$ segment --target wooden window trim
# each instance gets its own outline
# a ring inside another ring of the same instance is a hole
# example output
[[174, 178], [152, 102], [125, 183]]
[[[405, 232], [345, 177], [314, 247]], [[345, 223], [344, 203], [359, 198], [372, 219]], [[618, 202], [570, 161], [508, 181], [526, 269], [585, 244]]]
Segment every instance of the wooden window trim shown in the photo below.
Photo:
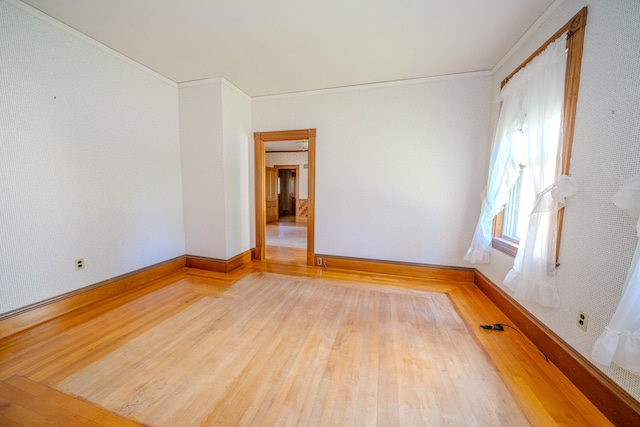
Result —
[[[548, 45], [559, 38], [562, 34], [567, 33], [567, 65], [565, 79], [563, 121], [562, 166], [561, 174], [569, 174], [571, 155], [575, 124], [583, 49], [585, 28], [587, 21], [588, 8], [584, 7], [579, 12], [501, 82], [501, 89], [519, 71], [523, 68], [534, 58], [546, 49]], [[502, 237], [502, 229], [504, 217], [504, 209], [494, 219], [492, 246], [496, 249], [515, 257], [518, 247], [516, 243]], [[558, 262], [564, 215], [564, 208], [560, 208], [558, 212], [556, 247], [556, 262]]]
[[494, 217], [493, 228], [493, 232], [492, 247], [515, 258], [517, 253], [518, 247], [517, 243], [510, 239], [504, 238], [502, 234], [504, 217], [504, 210]]

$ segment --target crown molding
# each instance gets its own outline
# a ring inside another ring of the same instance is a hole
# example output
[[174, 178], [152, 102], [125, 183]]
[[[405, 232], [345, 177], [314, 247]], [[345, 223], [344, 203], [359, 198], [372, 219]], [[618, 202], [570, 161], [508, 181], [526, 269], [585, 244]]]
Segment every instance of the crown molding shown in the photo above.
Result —
[[362, 84], [353, 85], [341, 87], [323, 89], [288, 93], [258, 96], [250, 98], [253, 100], [266, 100], [326, 94], [362, 90], [422, 84], [440, 81], [444, 81], [485, 77], [490, 77], [494, 74], [489, 70], [483, 70], [474, 72], [460, 73], [420, 78], [408, 79]]
[[542, 25], [558, 8], [566, 0], [555, 0], [545, 11], [527, 30], [523, 35], [491, 70], [491, 74], [494, 75], [513, 55], [516, 52], [523, 46]]
[[223, 84], [236, 92], [240, 95], [247, 100], [253, 99], [247, 94], [239, 88], [229, 81], [223, 77], [214, 77], [212, 78], [208, 78], [190, 81], [182, 82], [177, 84], [178, 89], [189, 87], [202, 86], [212, 84]]

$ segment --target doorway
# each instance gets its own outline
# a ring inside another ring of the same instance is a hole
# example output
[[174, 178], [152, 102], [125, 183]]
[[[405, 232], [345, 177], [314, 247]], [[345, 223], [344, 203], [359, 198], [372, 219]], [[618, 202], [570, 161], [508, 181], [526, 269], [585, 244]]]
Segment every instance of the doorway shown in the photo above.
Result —
[[[265, 260], [267, 256], [266, 230], [267, 226], [267, 190], [266, 186], [268, 178], [266, 173], [265, 144], [269, 142], [284, 141], [307, 141], [308, 151], [308, 173], [307, 200], [295, 199], [295, 211], [298, 215], [304, 201], [304, 210], [306, 214], [306, 228], [307, 232], [306, 245], [306, 265], [314, 265], [314, 218], [315, 196], [315, 145], [316, 129], [311, 129], [269, 132], [254, 132], [255, 174], [256, 218], [255, 222], [256, 236], [256, 242], [255, 259], [260, 260]], [[282, 169], [292, 168], [289, 166], [283, 165]], [[287, 212], [294, 212], [291, 206]], [[299, 170], [297, 174], [299, 179]]]
[[[276, 187], [278, 211], [278, 221], [291, 221], [299, 223], [303, 222], [307, 223], [306, 210], [300, 208], [305, 205], [308, 199], [307, 176], [308, 178], [308, 153], [304, 151], [291, 152], [273, 151], [268, 150], [271, 144], [267, 143], [267, 152], [265, 155], [267, 159], [267, 166], [266, 168], [268, 176], [272, 164], [276, 175]], [[283, 154], [287, 160], [299, 162], [298, 164], [284, 165], [277, 164], [279, 160], [283, 158]], [[300, 166], [305, 166], [301, 174]], [[266, 222], [269, 223], [269, 217]], [[267, 202], [269, 198], [267, 195]]]
[[297, 189], [298, 181], [298, 176], [297, 171], [299, 167], [292, 168], [291, 166], [275, 166], [278, 172], [277, 180], [278, 182], [278, 221], [290, 222], [292, 218], [295, 223], [296, 218], [296, 202], [299, 193]]
[[[307, 234], [307, 213], [304, 207], [308, 199], [308, 166], [308, 151], [299, 149], [291, 142], [286, 144], [266, 142], [266, 162], [267, 212], [266, 239], [266, 260], [271, 262], [291, 264], [306, 264]], [[271, 169], [275, 170], [276, 179], [277, 217], [270, 220], [269, 215], [269, 181], [268, 177]], [[282, 165], [276, 164], [284, 160], [297, 164]], [[282, 151], [283, 145], [286, 150]], [[295, 147], [294, 152], [291, 147]]]

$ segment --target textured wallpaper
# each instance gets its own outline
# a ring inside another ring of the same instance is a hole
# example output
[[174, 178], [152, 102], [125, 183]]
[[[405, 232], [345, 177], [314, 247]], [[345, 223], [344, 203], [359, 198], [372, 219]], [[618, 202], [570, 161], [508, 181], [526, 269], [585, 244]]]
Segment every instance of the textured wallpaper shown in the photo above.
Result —
[[[549, 309], [530, 304], [525, 307], [589, 360], [594, 342], [600, 335], [615, 311], [637, 242], [637, 236], [631, 220], [620, 209], [616, 208], [611, 199], [627, 179], [640, 173], [640, 47], [640, 4], [637, 0], [589, 1], [588, 21], [585, 34], [585, 43], [570, 174], [578, 181], [578, 193], [569, 199], [565, 214], [557, 282], [562, 304], [559, 309]], [[494, 92], [496, 96], [500, 80], [512, 70], [585, 5], [584, 1], [566, 0], [497, 72], [494, 79]], [[607, 367], [596, 364], [604, 372], [636, 398], [640, 400], [640, 377], [615, 366]], [[496, 283], [501, 283], [513, 260], [495, 252], [493, 264], [478, 267]], [[584, 332], [575, 325], [579, 309], [589, 313], [588, 331]]]
[[[0, 314], [184, 254], [184, 240], [178, 124], [177, 89], [164, 80], [94, 46], [74, 34], [0, 0]], [[74, 264], [76, 258], [85, 258], [85, 270], [76, 271]]]

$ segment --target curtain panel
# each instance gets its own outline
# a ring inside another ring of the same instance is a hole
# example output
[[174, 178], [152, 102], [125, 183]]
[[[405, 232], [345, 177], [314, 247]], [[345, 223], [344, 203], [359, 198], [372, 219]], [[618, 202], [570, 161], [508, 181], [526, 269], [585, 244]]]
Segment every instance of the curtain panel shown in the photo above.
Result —
[[559, 206], [553, 191], [559, 185], [561, 169], [562, 137], [562, 114], [564, 102], [564, 87], [566, 67], [566, 35], [551, 44], [523, 70], [522, 82], [520, 89], [524, 94], [527, 119], [525, 137], [527, 178], [531, 180], [536, 196], [528, 221], [527, 231], [520, 241], [513, 268], [504, 279], [505, 286], [513, 292], [515, 298], [520, 301], [532, 301], [544, 306], [557, 307], [561, 304], [555, 284], [557, 228], [557, 214]]
[[493, 235], [492, 230], [494, 217], [504, 209], [504, 205], [509, 201], [509, 193], [511, 188], [516, 182], [520, 174], [520, 166], [524, 160], [524, 130], [526, 115], [523, 109], [522, 92], [511, 90], [511, 81], [501, 90], [501, 107], [491, 154], [487, 185], [482, 196], [481, 213], [469, 248], [464, 259], [472, 263], [488, 263], [493, 249], [491, 245]]
[[[624, 284], [622, 294], [617, 308], [609, 324], [594, 345], [591, 356], [595, 360], [609, 367], [612, 362], [640, 376], [640, 240], [636, 248], [629, 271]], [[637, 175], [626, 183], [613, 199], [614, 203], [631, 216], [636, 227], [636, 232], [640, 238], [640, 175]]]
[[513, 268], [506, 276], [504, 283], [514, 294], [515, 298], [522, 301], [533, 301], [542, 305], [556, 307], [560, 304], [555, 284], [555, 261], [557, 218], [557, 211], [564, 199], [575, 192], [577, 185], [573, 179], [567, 176], [561, 178], [562, 120], [566, 66], [566, 33], [551, 44], [541, 53], [511, 78], [501, 91], [502, 104], [492, 150], [487, 186], [483, 198], [480, 217], [470, 247], [465, 256], [466, 260], [473, 263], [490, 262], [493, 219], [509, 200], [510, 190], [520, 176], [523, 166], [527, 173], [521, 178], [531, 180], [536, 196], [528, 220], [526, 235], [521, 239]]

